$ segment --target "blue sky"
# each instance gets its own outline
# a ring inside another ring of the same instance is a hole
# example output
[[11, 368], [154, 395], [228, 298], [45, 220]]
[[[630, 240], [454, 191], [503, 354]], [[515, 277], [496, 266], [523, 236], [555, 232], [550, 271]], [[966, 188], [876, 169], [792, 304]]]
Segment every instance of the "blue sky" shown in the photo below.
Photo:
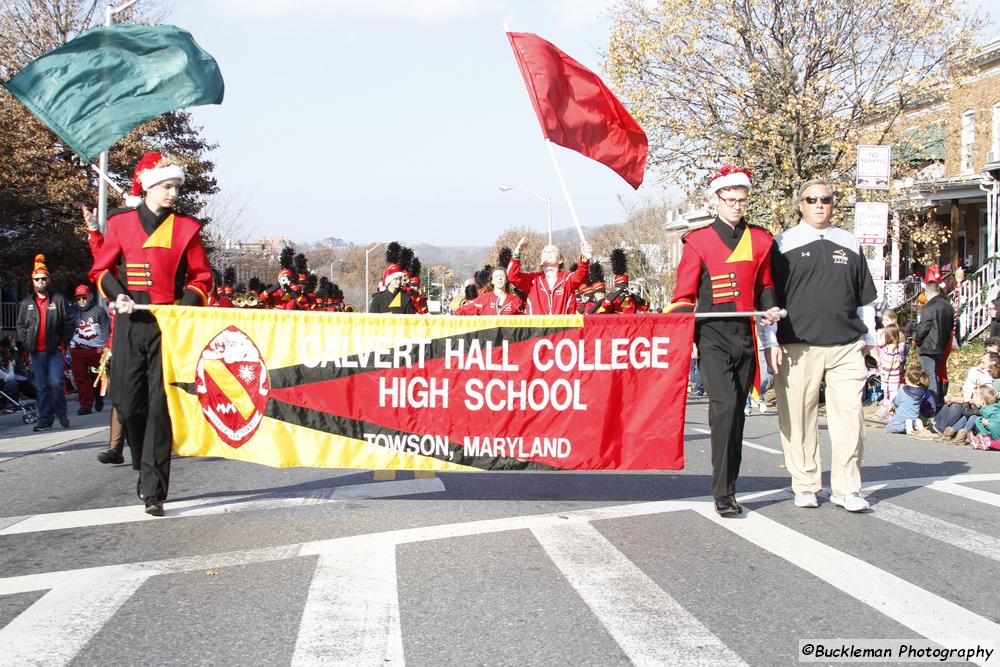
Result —
[[[497, 185], [510, 182], [552, 197], [554, 228], [569, 227], [572, 222], [503, 28], [540, 34], [598, 73], [611, 25], [601, 0], [181, 0], [167, 20], [186, 29], [218, 60], [227, 84], [223, 106], [195, 108], [194, 115], [208, 139], [221, 145], [213, 155], [221, 187], [236, 198], [249, 200], [244, 224], [248, 236], [281, 235], [303, 242], [333, 236], [357, 243], [393, 240], [444, 245], [489, 245], [506, 228], [522, 224], [545, 231], [545, 204], [522, 191], [500, 192]], [[650, 172], [637, 192], [604, 166], [558, 146], [554, 147], [583, 226], [623, 222], [626, 207], [672, 197]], [[987, 0], [986, 10], [995, 10], [1000, 0]]]
[[[538, 33], [597, 71], [610, 27], [599, 1], [502, 2], [457, 0], [370, 0], [366, 3], [311, 0], [187, 0], [178, 3], [168, 20], [191, 31], [198, 42], [218, 60], [227, 84], [224, 105], [193, 110], [207, 137], [221, 145], [214, 155], [221, 187], [249, 198], [249, 224], [257, 235], [281, 234], [303, 242], [333, 235], [354, 242], [392, 240], [453, 245], [489, 245], [505, 228], [521, 224], [545, 231], [545, 204], [522, 191], [501, 192], [497, 185], [510, 182], [553, 197], [554, 228], [572, 224], [534, 114], [503, 29], [505, 20], [512, 30]], [[557, 146], [556, 152], [584, 226], [623, 221], [625, 214], [619, 196], [632, 203], [665, 196], [662, 187], [650, 182], [636, 192], [608, 168]]]

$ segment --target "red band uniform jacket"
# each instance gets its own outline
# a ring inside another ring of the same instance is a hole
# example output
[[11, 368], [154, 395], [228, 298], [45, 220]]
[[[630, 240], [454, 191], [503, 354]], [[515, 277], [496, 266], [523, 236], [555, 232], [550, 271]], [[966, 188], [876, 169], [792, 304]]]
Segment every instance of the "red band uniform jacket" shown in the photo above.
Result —
[[530, 315], [549, 314], [571, 314], [576, 312], [575, 291], [586, 281], [589, 270], [589, 260], [581, 258], [575, 272], [558, 272], [554, 286], [550, 289], [544, 272], [521, 273], [521, 260], [516, 257], [511, 260], [507, 270], [509, 283], [527, 295], [526, 313]]
[[200, 237], [201, 223], [195, 219], [168, 211], [155, 216], [143, 203], [137, 209], [127, 209], [109, 217], [104, 241], [99, 250], [89, 277], [108, 300], [114, 301], [119, 294], [126, 293], [138, 304], [152, 304], [207, 305], [212, 289], [212, 274], [210, 265]]

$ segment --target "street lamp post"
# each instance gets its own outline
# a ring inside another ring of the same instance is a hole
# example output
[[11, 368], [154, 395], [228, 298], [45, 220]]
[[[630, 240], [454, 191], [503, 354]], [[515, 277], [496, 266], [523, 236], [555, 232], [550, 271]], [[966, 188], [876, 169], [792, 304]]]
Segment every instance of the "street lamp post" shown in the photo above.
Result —
[[369, 256], [372, 251], [382, 246], [384, 244], [380, 242], [367, 249], [366, 248], [365, 265], [364, 285], [365, 287], [365, 312], [368, 313], [370, 308], [369, 289]]
[[[98, 179], [99, 183], [98, 204], [98, 220], [99, 228], [102, 233], [106, 230], [107, 220], [107, 190], [108, 186], [104, 176]], [[112, 25], [113, 15], [124, 11], [139, 1], [137, 0], [130, 0], [117, 7], [113, 7], [110, 3], [105, 9], [105, 27], [109, 27]], [[99, 154], [99, 169], [105, 176], [108, 172], [108, 153], [106, 149]]]
[[548, 196], [543, 196], [523, 186], [515, 185], [502, 184], [498, 186], [501, 191], [506, 192], [515, 189], [523, 190], [538, 199], [546, 203], [547, 209], [548, 233], [548, 243], [552, 245], [552, 225], [551, 198]]

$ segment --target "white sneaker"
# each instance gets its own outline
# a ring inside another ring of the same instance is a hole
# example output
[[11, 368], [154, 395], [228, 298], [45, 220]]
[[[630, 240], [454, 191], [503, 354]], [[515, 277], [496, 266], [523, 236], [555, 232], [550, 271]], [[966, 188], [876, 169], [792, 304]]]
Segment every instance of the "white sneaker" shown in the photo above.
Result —
[[815, 492], [810, 491], [795, 492], [794, 506], [801, 508], [817, 508], [819, 505]]
[[905, 427], [905, 431], [906, 435], [912, 435], [914, 431], [914, 420], [910, 419], [906, 419], [904, 423]]
[[921, 419], [912, 419], [913, 425], [913, 431], [917, 433], [924, 431], [924, 427], [923, 423]]
[[833, 504], [840, 506], [850, 512], [862, 512], [870, 510], [870, 504], [857, 492], [853, 492], [842, 496], [838, 495], [831, 495], [830, 499]]

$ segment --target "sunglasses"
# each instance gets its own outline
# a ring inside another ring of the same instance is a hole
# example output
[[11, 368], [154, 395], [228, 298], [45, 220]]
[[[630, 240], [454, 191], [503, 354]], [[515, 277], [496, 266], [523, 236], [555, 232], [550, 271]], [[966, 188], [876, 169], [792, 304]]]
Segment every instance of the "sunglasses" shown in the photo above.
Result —
[[87, 296], [78, 296], [74, 297], [76, 301], [85, 300], [86, 300], [90, 298], [89, 295]]
[[38, 282], [46, 282], [48, 281], [48, 277], [41, 276], [39, 277], [35, 277], [34, 276], [33, 281]]
[[809, 204], [815, 204], [819, 202], [825, 205], [833, 204], [833, 196], [807, 196], [802, 198], [802, 200]]

